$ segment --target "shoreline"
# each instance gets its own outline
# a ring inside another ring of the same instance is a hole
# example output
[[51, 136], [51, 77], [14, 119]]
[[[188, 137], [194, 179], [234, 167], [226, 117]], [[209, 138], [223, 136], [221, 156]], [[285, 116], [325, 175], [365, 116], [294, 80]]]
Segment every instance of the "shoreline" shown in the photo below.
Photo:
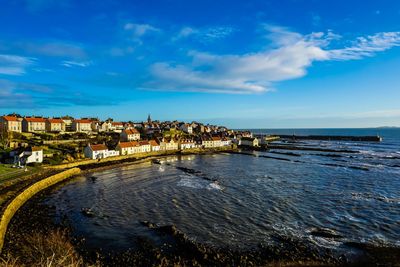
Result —
[[[104, 254], [101, 249], [93, 250], [86, 248], [84, 237], [74, 235], [69, 219], [64, 217], [57, 223], [54, 219], [56, 207], [46, 205], [43, 201], [53, 188], [48, 188], [34, 197], [19, 210], [11, 222], [2, 255], [3, 259], [9, 255], [20, 258], [25, 257], [24, 251], [18, 244], [25, 242], [26, 237], [35, 233], [45, 238], [55, 232], [65, 233], [69, 243], [72, 244], [77, 254], [83, 259], [82, 266], [182, 266], [225, 266], [229, 265], [266, 266], [335, 266], [344, 264], [328, 253], [320, 254], [297, 241], [287, 237], [281, 236], [282, 245], [274, 247], [260, 246], [256, 248], [241, 250], [230, 248], [216, 248], [192, 241], [182, 232], [173, 225], [159, 226], [150, 222], [140, 222], [161, 236], [172, 241], [160, 248], [144, 240], [140, 240], [139, 247], [134, 250], [130, 249], [123, 251]], [[29, 260], [25, 264], [29, 265], [33, 263]]]
[[[43, 236], [58, 230], [66, 232], [69, 241], [77, 252], [84, 260], [84, 265], [97, 264], [116, 266], [127, 265], [139, 266], [163, 264], [169, 266], [176, 264], [181, 265], [236, 265], [259, 266], [340, 266], [344, 265], [351, 266], [370, 266], [380, 262], [370, 258], [362, 259], [350, 263], [337, 258], [330, 254], [317, 253], [300, 242], [284, 236], [279, 237], [282, 245], [280, 247], [266, 246], [261, 245], [257, 248], [241, 251], [228, 248], [213, 248], [190, 240], [178, 229], [173, 225], [157, 225], [151, 222], [141, 222], [156, 233], [173, 240], [174, 250], [165, 252], [160, 248], [143, 241], [138, 250], [129, 250], [108, 255], [101, 255], [101, 251], [90, 251], [85, 248], [82, 238], [74, 235], [67, 217], [57, 223], [54, 220], [55, 207], [46, 206], [43, 201], [50, 192], [61, 184], [57, 184], [40, 192], [26, 203], [16, 214], [10, 223], [10, 227], [7, 233], [4, 251], [2, 253], [2, 258], [7, 254], [15, 255], [21, 259], [24, 255], [16, 245], [24, 241], [26, 236], [38, 231]], [[102, 162], [85, 165], [81, 174], [85, 174], [135, 164], [139, 164], [167, 157], [184, 155], [196, 155], [220, 153], [237, 154], [230, 151], [201, 151], [186, 153], [177, 152], [165, 155], [150, 155], [141, 159], [131, 158], [109, 162]], [[385, 251], [381, 251], [382, 257]]]

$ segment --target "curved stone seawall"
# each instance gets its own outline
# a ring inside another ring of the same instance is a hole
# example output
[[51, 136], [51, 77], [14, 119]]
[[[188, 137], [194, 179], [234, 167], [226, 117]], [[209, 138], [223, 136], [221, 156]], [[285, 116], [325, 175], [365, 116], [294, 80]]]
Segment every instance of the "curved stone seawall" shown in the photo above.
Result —
[[22, 207], [24, 203], [25, 203], [36, 194], [41, 191], [64, 180], [80, 173], [82, 171], [78, 168], [72, 168], [62, 172], [46, 178], [30, 186], [17, 196], [3, 209], [0, 221], [0, 252], [2, 250], [8, 225], [12, 218], [14, 216], [18, 209]]

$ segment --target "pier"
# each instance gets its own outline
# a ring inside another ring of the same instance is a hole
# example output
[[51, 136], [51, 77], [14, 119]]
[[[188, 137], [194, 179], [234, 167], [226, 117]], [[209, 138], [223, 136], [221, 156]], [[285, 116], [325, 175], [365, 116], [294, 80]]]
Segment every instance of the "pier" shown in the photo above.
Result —
[[306, 136], [294, 135], [280, 135], [278, 136], [282, 139], [299, 140], [316, 140], [337, 141], [354, 141], [375, 142], [380, 142], [383, 140], [382, 137], [378, 136], [343, 136], [323, 135], [310, 135]]

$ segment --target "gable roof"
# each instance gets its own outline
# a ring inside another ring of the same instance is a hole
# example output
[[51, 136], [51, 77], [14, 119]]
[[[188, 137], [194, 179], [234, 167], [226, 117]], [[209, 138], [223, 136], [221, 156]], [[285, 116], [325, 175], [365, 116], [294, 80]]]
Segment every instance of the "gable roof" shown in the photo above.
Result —
[[160, 144], [155, 140], [150, 140], [149, 142], [151, 146], [160, 146]]
[[78, 120], [74, 120], [74, 122], [79, 123], [91, 123], [91, 120], [85, 119], [76, 119]]
[[119, 145], [121, 148], [126, 148], [139, 146], [139, 143], [136, 141], [132, 141], [130, 142], [120, 142]]
[[139, 132], [134, 128], [130, 129], [128, 129], [124, 130], [127, 135], [139, 134]]
[[42, 123], [46, 122], [46, 119], [42, 118], [28, 117], [24, 118], [26, 121], [31, 122], [37, 122]]
[[92, 150], [93, 151], [108, 150], [108, 147], [106, 145], [102, 144], [91, 144], [90, 146]]
[[3, 116], [3, 119], [7, 121], [18, 121], [18, 118], [14, 116]]
[[48, 122], [53, 123], [63, 123], [65, 122], [61, 119], [48, 119]]
[[151, 144], [147, 141], [139, 141], [139, 143], [141, 146], [145, 145], [149, 145]]

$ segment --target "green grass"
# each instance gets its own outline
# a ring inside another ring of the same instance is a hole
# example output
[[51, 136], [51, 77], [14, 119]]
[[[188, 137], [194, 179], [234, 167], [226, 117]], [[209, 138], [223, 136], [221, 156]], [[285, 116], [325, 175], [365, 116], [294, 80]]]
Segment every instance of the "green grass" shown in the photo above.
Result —
[[23, 176], [24, 175], [32, 174], [37, 172], [40, 168], [41, 167], [27, 167], [28, 169], [26, 172], [25, 169], [16, 168], [12, 168], [12, 165], [10, 164], [0, 164], [0, 183]]
[[5, 174], [9, 172], [15, 171], [15, 168], [11, 168], [12, 165], [8, 164], [0, 164], [0, 175]]

